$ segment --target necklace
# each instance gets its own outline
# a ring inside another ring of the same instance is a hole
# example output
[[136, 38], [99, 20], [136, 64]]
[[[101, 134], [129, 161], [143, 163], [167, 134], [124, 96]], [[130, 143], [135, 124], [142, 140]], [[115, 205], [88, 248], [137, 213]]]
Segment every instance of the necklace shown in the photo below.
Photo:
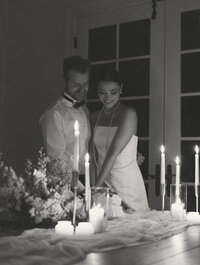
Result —
[[[97, 126], [99, 121], [103, 111], [105, 114], [109, 114], [113, 113], [112, 114], [109, 124], [107, 131], [106, 143], [105, 148], [106, 152], [105, 150], [105, 156], [106, 156], [108, 149], [108, 143], [110, 132], [110, 128], [112, 124], [115, 113], [118, 108], [120, 104], [120, 102], [119, 102], [114, 110], [111, 111], [113, 112], [105, 113], [103, 107], [101, 110], [99, 113], [99, 114], [94, 127], [94, 132], [95, 130], [95, 129]], [[93, 139], [93, 145], [94, 161], [97, 168], [98, 166], [98, 164], [96, 156], [94, 141], [94, 136]]]

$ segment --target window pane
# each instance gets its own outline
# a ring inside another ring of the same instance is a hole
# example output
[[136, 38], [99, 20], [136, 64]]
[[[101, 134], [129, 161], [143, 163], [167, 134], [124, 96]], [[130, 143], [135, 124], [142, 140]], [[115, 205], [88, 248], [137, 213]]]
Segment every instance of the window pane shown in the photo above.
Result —
[[140, 137], [148, 137], [149, 135], [149, 100], [147, 99], [143, 99], [139, 100], [126, 100], [121, 102], [124, 104], [133, 107], [136, 111], [138, 118], [138, 131], [137, 135]]
[[139, 140], [138, 143], [138, 152], [142, 154], [145, 158], [145, 159], [141, 166], [140, 167], [142, 174], [144, 179], [148, 179], [148, 156], [149, 148], [149, 144], [148, 140]]
[[[196, 211], [196, 200], [194, 186], [189, 186], [188, 184], [187, 189], [187, 211]], [[199, 206], [200, 204], [200, 197], [199, 199]]]
[[91, 68], [90, 81], [88, 95], [88, 99], [94, 99], [98, 98], [97, 91], [97, 84], [99, 79], [99, 75], [103, 68], [104, 69], [115, 69], [115, 63], [110, 63], [106, 64], [92, 65]]
[[182, 141], [181, 144], [181, 156], [182, 154], [181, 161], [181, 181], [194, 182], [195, 180], [195, 149], [194, 151], [195, 145], [198, 145], [200, 148], [200, 141]]
[[200, 96], [196, 96], [194, 97], [182, 97], [181, 102], [181, 136], [184, 137], [200, 137]]
[[195, 10], [191, 11], [183, 12], [181, 15], [181, 49], [183, 50], [200, 48], [200, 10]]
[[88, 52], [89, 60], [92, 61], [99, 61], [111, 59], [115, 59], [116, 55], [116, 25], [110, 25], [112, 26], [108, 26], [92, 29], [89, 30], [89, 41]]
[[150, 20], [148, 19], [144, 19], [146, 20], [141, 20], [137, 21], [124, 23], [120, 24], [119, 39], [119, 56], [120, 58], [146, 55], [150, 55]]
[[197, 53], [182, 54], [181, 57], [181, 89], [182, 93], [189, 92], [200, 92], [200, 52], [195, 52]]
[[135, 60], [123, 62], [120, 62], [119, 66], [119, 70], [120, 70], [122, 74], [124, 79], [123, 94], [124, 97], [129, 96], [138, 96], [149, 95], [149, 67], [150, 63], [149, 59], [142, 59], [140, 60]]

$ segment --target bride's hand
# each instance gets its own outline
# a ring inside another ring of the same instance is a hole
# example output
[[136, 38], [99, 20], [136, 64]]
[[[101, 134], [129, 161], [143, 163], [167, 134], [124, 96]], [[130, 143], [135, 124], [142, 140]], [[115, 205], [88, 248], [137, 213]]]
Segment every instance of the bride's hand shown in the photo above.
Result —
[[145, 158], [142, 154], [138, 152], [137, 155], [137, 161], [138, 165], [142, 165], [143, 161], [144, 163]]

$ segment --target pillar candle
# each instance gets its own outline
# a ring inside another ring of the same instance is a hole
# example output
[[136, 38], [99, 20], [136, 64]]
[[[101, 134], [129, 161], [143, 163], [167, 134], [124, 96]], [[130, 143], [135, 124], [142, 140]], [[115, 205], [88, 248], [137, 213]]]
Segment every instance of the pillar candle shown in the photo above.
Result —
[[161, 178], [160, 182], [161, 184], [165, 184], [165, 152], [164, 154], [165, 149], [163, 145], [162, 145], [160, 149], [161, 151]]
[[90, 154], [86, 153], [85, 158], [85, 197], [86, 207], [86, 211], [88, 211], [90, 207], [90, 178], [89, 165], [90, 167], [89, 159], [89, 155]]
[[74, 153], [73, 166], [73, 170], [77, 172], [79, 171], [79, 132], [80, 134], [79, 129], [79, 124], [77, 120], [76, 120], [74, 124], [74, 132], [75, 136], [74, 147]]
[[200, 224], [200, 216], [198, 212], [188, 212], [186, 218], [187, 222], [191, 224]]
[[97, 205], [93, 206], [89, 211], [89, 221], [92, 225], [94, 229], [94, 233], [97, 233], [104, 232], [105, 228], [104, 214], [104, 210], [100, 205]]
[[80, 222], [76, 228], [75, 236], [76, 235], [89, 235], [94, 234], [94, 229], [91, 223], [87, 222]]
[[55, 233], [62, 236], [69, 235], [73, 235], [74, 231], [74, 228], [70, 221], [58, 221], [58, 223], [55, 227]]
[[57, 235], [64, 236], [84, 235], [90, 235], [94, 233], [94, 229], [91, 223], [87, 222], [80, 222], [76, 228], [75, 233], [74, 232], [74, 227], [71, 223], [70, 221], [58, 221], [58, 223], [55, 227], [55, 232]]
[[199, 148], [196, 144], [195, 149], [195, 153], [196, 151], [195, 156], [195, 185], [199, 185]]
[[171, 215], [179, 220], [184, 220], [186, 216], [186, 210], [184, 208], [184, 203], [178, 202], [171, 204]]

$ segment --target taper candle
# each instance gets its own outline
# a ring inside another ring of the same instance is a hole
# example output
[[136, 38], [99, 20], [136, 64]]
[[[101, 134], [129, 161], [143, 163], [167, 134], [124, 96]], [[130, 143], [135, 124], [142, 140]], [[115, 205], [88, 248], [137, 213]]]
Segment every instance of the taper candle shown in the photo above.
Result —
[[195, 153], [196, 151], [195, 156], [195, 185], [199, 185], [199, 148], [196, 144], [195, 149]]
[[86, 211], [90, 210], [89, 209], [90, 201], [90, 175], [89, 169], [90, 165], [89, 160], [89, 155], [90, 154], [86, 153], [85, 158], [85, 197], [86, 207]]
[[75, 136], [74, 149], [74, 153], [73, 166], [73, 170], [77, 172], [79, 171], [79, 133], [80, 135], [79, 128], [79, 124], [77, 120], [76, 120], [74, 124], [74, 132]]
[[178, 155], [175, 160], [176, 164], [176, 184], [175, 182], [176, 186], [176, 195], [179, 196], [179, 192], [180, 178], [180, 161]]
[[161, 178], [160, 183], [165, 185], [165, 152], [164, 154], [165, 150], [165, 147], [162, 145], [160, 149], [161, 151]]

